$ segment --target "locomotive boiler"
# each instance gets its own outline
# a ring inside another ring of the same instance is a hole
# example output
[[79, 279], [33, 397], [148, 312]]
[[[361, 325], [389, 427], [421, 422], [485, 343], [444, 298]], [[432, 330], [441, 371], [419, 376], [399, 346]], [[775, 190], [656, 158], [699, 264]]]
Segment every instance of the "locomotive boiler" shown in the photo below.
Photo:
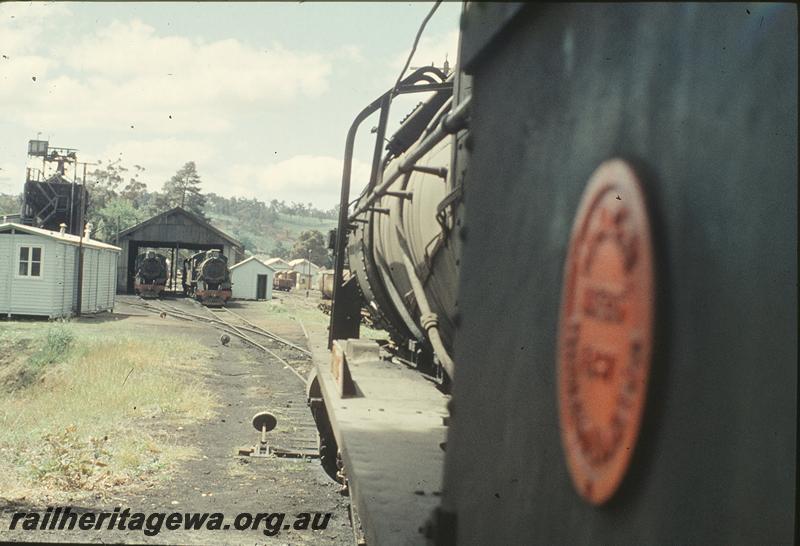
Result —
[[[334, 270], [334, 292], [330, 344], [336, 336], [349, 336], [357, 327], [356, 315], [352, 308], [364, 304], [375, 326], [388, 332], [398, 354], [410, 360], [422, 371], [433, 374], [446, 383], [453, 374], [452, 353], [458, 277], [459, 240], [454, 235], [461, 209], [462, 177], [453, 172], [456, 141], [455, 135], [465, 125], [466, 103], [453, 107], [453, 79], [434, 67], [425, 67], [416, 71], [404, 84], [410, 89], [416, 86], [436, 90], [427, 101], [421, 103], [404, 119], [400, 128], [388, 141], [385, 154], [380, 157], [380, 145], [377, 145], [372, 177], [347, 217], [341, 216], [337, 236], [337, 262], [343, 266]], [[345, 251], [352, 278], [344, 278]], [[377, 132], [385, 132], [385, 114]]]
[[158, 298], [164, 289], [168, 279], [169, 271], [167, 259], [163, 255], [150, 251], [137, 255], [135, 262], [135, 278], [134, 287], [135, 293], [144, 298]]
[[193, 297], [205, 306], [223, 306], [232, 296], [232, 287], [227, 259], [219, 250], [200, 251], [187, 258], [183, 264], [183, 286], [185, 294]]
[[[426, 66], [407, 76], [360, 112], [347, 135], [335, 253], [333, 300], [326, 354], [316, 347], [317, 366], [307, 385], [310, 405], [319, 428], [321, 461], [350, 493], [368, 544], [713, 544], [792, 543], [796, 530], [797, 354], [797, 7], [760, 4], [533, 4], [467, 2], [462, 13], [458, 64], [453, 77]], [[360, 123], [379, 112], [371, 174], [363, 193], [352, 204], [349, 192], [353, 144]], [[385, 133], [389, 106], [396, 95], [424, 90], [433, 93], [389, 138]], [[362, 306], [392, 339], [381, 347], [358, 336]]]

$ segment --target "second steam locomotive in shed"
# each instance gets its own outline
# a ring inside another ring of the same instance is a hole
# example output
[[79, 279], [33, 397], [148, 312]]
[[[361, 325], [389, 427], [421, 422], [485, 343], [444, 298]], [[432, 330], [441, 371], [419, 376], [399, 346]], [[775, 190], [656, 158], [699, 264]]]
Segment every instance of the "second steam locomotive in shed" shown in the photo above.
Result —
[[135, 292], [143, 298], [158, 298], [164, 290], [168, 279], [168, 273], [169, 269], [167, 261], [165, 257], [152, 251], [148, 251], [137, 256], [135, 264], [135, 281], [134, 286]]
[[193, 297], [206, 306], [222, 306], [231, 298], [232, 288], [227, 258], [219, 250], [211, 250], [195, 253], [183, 262], [183, 288], [185, 294]]

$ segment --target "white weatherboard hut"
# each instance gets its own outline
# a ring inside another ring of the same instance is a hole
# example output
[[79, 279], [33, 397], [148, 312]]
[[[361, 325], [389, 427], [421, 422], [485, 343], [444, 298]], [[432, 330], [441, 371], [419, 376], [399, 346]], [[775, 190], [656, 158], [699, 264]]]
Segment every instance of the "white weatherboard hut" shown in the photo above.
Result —
[[[77, 311], [79, 247], [80, 237], [66, 233], [61, 233], [15, 223], [2, 223], [0, 227], [0, 314], [43, 316], [52, 318], [71, 316]], [[82, 282], [81, 313], [87, 313], [113, 310], [115, 298], [117, 258], [121, 248], [83, 237], [84, 261]]]
[[264, 299], [268, 300], [272, 299], [272, 288], [274, 276], [277, 271], [254, 256], [250, 257], [230, 267], [230, 271], [232, 286], [232, 297], [235, 299], [258, 300]]

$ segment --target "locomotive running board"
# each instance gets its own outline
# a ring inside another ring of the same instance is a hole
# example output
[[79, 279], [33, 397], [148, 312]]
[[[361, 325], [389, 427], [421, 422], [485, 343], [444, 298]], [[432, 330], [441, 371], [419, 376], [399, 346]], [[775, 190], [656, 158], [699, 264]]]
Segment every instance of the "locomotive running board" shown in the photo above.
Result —
[[440, 446], [445, 441], [446, 431], [443, 420], [447, 414], [447, 398], [419, 373], [405, 366], [379, 358], [377, 342], [373, 351], [366, 350], [365, 340], [351, 340], [340, 345], [358, 347], [358, 356], [345, 354], [349, 371], [356, 388], [356, 395], [343, 398], [339, 395], [341, 386], [331, 372], [332, 353], [326, 350], [326, 339], [312, 335], [310, 340], [314, 357], [316, 375], [342, 459], [351, 497], [363, 526], [368, 545], [419, 544], [426, 540], [419, 532], [432, 510], [439, 505], [441, 490], [444, 453]]

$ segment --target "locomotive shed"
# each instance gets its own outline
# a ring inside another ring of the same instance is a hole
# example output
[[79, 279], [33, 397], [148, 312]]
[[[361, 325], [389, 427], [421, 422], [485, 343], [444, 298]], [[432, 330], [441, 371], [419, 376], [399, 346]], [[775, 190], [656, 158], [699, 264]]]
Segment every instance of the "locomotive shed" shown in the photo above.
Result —
[[150, 218], [132, 227], [120, 232], [118, 245], [122, 250], [118, 259], [117, 280], [117, 293], [134, 294], [134, 278], [136, 257], [144, 248], [168, 250], [171, 264], [170, 278], [175, 282], [177, 272], [180, 264], [178, 258], [180, 250], [200, 251], [205, 250], [219, 250], [228, 258], [229, 264], [233, 265], [242, 259], [244, 253], [242, 243], [196, 215], [180, 207], [175, 208]]

